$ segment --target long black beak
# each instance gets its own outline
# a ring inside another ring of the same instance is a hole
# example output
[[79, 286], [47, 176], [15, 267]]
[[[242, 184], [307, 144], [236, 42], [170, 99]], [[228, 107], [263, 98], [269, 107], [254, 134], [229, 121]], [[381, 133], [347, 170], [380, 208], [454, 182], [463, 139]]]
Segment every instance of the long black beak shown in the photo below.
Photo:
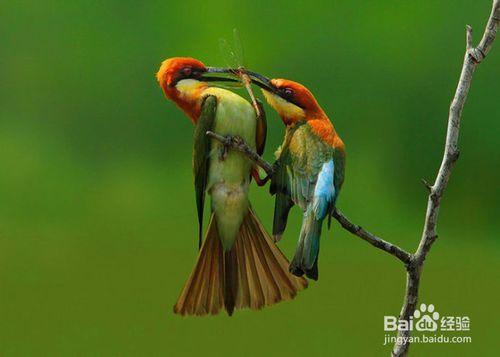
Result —
[[207, 67], [205, 72], [201, 76], [204, 81], [208, 82], [212, 81], [223, 82], [239, 82], [239, 79], [230, 68], [214, 67]]
[[246, 72], [250, 77], [252, 79], [252, 83], [253, 83], [263, 89], [272, 93], [276, 93], [277, 92], [277, 88], [272, 84], [270, 79], [258, 73], [251, 71], [246, 70]]
[[218, 67], [206, 67], [206, 73], [232, 73], [232, 71], [230, 68]]

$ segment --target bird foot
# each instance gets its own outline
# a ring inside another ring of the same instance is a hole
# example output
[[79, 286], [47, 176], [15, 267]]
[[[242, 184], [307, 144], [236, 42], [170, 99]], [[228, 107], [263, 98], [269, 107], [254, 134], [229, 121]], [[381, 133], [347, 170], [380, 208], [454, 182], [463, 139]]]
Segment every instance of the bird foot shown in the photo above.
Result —
[[234, 144], [234, 145], [239, 146], [243, 145], [244, 144], [244, 140], [240, 137], [239, 136], [235, 136], [231, 138], [231, 139]]
[[234, 142], [234, 137], [230, 135], [226, 135], [225, 138], [226, 141], [222, 144], [222, 147], [219, 154], [219, 159], [220, 161], [224, 161], [227, 157], [232, 145], [233, 140]]

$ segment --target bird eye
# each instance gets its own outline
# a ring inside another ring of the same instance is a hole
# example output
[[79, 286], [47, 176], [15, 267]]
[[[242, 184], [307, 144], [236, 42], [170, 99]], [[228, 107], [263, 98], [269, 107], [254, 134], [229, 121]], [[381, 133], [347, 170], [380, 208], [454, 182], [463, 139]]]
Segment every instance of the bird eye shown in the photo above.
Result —
[[184, 76], [189, 77], [192, 73], [192, 68], [190, 67], [185, 67], [181, 69], [181, 72]]
[[283, 94], [287, 97], [292, 97], [294, 93], [292, 89], [288, 88], [284, 88], [283, 90]]

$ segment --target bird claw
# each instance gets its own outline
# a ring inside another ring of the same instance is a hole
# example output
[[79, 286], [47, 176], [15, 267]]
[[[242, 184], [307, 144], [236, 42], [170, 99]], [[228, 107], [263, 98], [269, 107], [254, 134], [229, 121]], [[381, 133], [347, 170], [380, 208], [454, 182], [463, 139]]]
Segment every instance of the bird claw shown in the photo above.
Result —
[[233, 146], [239, 146], [243, 145], [244, 141], [241, 137], [237, 136], [227, 135], [225, 137], [226, 141], [227, 142], [223, 143], [222, 149], [219, 157], [222, 162], [226, 159], [229, 152]]
[[223, 144], [219, 154], [219, 159], [220, 161], [224, 161], [226, 159], [230, 149], [231, 143], [234, 140], [232, 136], [228, 135], [226, 137], [226, 142], [224, 143]]
[[239, 136], [234, 136], [233, 138], [232, 136], [232, 141], [235, 145], [240, 146], [244, 143], [244, 140]]

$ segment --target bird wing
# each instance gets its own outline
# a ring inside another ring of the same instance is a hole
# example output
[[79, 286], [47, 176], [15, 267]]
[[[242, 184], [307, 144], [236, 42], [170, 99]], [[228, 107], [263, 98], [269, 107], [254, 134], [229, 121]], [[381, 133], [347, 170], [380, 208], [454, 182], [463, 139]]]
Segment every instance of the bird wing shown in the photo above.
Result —
[[291, 173], [290, 177], [291, 187], [291, 199], [305, 211], [312, 209], [317, 220], [323, 220], [328, 214], [328, 227], [330, 227], [331, 219], [335, 205], [336, 200], [344, 179], [345, 151], [341, 148], [333, 147], [325, 142], [312, 131], [310, 126], [306, 125], [295, 134], [290, 146], [291, 166]]
[[261, 101], [257, 99], [257, 104], [261, 114], [259, 118], [257, 115], [256, 136], [256, 150], [259, 155], [262, 155], [264, 152], [266, 142], [267, 134], [267, 121], [265, 112]]
[[273, 235], [277, 241], [279, 240], [286, 227], [289, 211], [293, 207], [294, 203], [291, 196], [291, 190], [290, 171], [292, 163], [292, 157], [289, 150], [289, 146], [294, 134], [304, 123], [298, 123], [297, 125], [291, 128], [287, 128], [284, 141], [283, 143], [276, 153], [277, 160], [274, 164], [274, 169], [275, 171], [271, 179], [270, 189], [270, 193], [275, 196], [275, 204], [273, 224]]
[[290, 195], [290, 181], [288, 173], [288, 164], [290, 161], [290, 156], [286, 148], [281, 154], [275, 163], [274, 166], [275, 171], [271, 179], [270, 192], [271, 194], [276, 196], [273, 223], [273, 234], [275, 240], [279, 240], [286, 227], [289, 212], [294, 204]]
[[[290, 192], [292, 200], [305, 211], [309, 203], [313, 202], [316, 184], [320, 174], [323, 171], [324, 165], [333, 159], [333, 148], [312, 132], [309, 125], [304, 125], [295, 132], [289, 146], [290, 159], [289, 164]], [[325, 165], [325, 170], [323, 177], [329, 173], [328, 169]], [[333, 184], [333, 176], [331, 181]]]
[[336, 199], [340, 190], [341, 186], [342, 186], [344, 181], [345, 161], [345, 152], [343, 149], [339, 149], [335, 148], [333, 154], [333, 158], [335, 163], [334, 172], [334, 184], [336, 192], [335, 199]]
[[291, 198], [290, 191], [290, 179], [288, 170], [291, 163], [291, 157], [288, 148], [295, 129], [296, 128], [287, 128], [284, 141], [276, 153], [277, 159], [274, 164], [274, 173], [271, 178], [270, 193], [275, 196], [275, 205], [273, 223], [273, 235], [275, 240], [279, 240], [286, 227], [289, 212], [294, 203]]
[[206, 134], [207, 131], [212, 130], [214, 122], [217, 106], [217, 100], [215, 96], [207, 96], [202, 103], [201, 113], [196, 125], [194, 133], [193, 162], [193, 167], [196, 201], [199, 227], [198, 236], [198, 240], [199, 248], [201, 248], [203, 229], [203, 216], [205, 197], [205, 193], [208, 179], [209, 155], [211, 148], [211, 140]]
[[275, 164], [275, 173], [272, 178], [271, 185], [271, 194], [276, 194], [273, 228], [273, 235], [281, 235], [285, 228], [289, 211], [294, 204], [298, 205], [304, 211], [312, 209], [317, 220], [323, 220], [327, 215], [331, 216], [340, 187], [343, 181], [344, 165], [344, 153], [326, 143], [312, 132], [309, 125], [301, 125], [295, 128], [288, 129], [286, 134], [284, 143], [278, 151], [278, 158]]
[[331, 225], [331, 219], [335, 205], [336, 200], [340, 191], [341, 186], [342, 186], [344, 181], [345, 163], [345, 152], [343, 148], [342, 149], [338, 148], [334, 148], [333, 154], [334, 170], [333, 177], [333, 181], [335, 193], [332, 201], [330, 202], [328, 212], [328, 229]]

